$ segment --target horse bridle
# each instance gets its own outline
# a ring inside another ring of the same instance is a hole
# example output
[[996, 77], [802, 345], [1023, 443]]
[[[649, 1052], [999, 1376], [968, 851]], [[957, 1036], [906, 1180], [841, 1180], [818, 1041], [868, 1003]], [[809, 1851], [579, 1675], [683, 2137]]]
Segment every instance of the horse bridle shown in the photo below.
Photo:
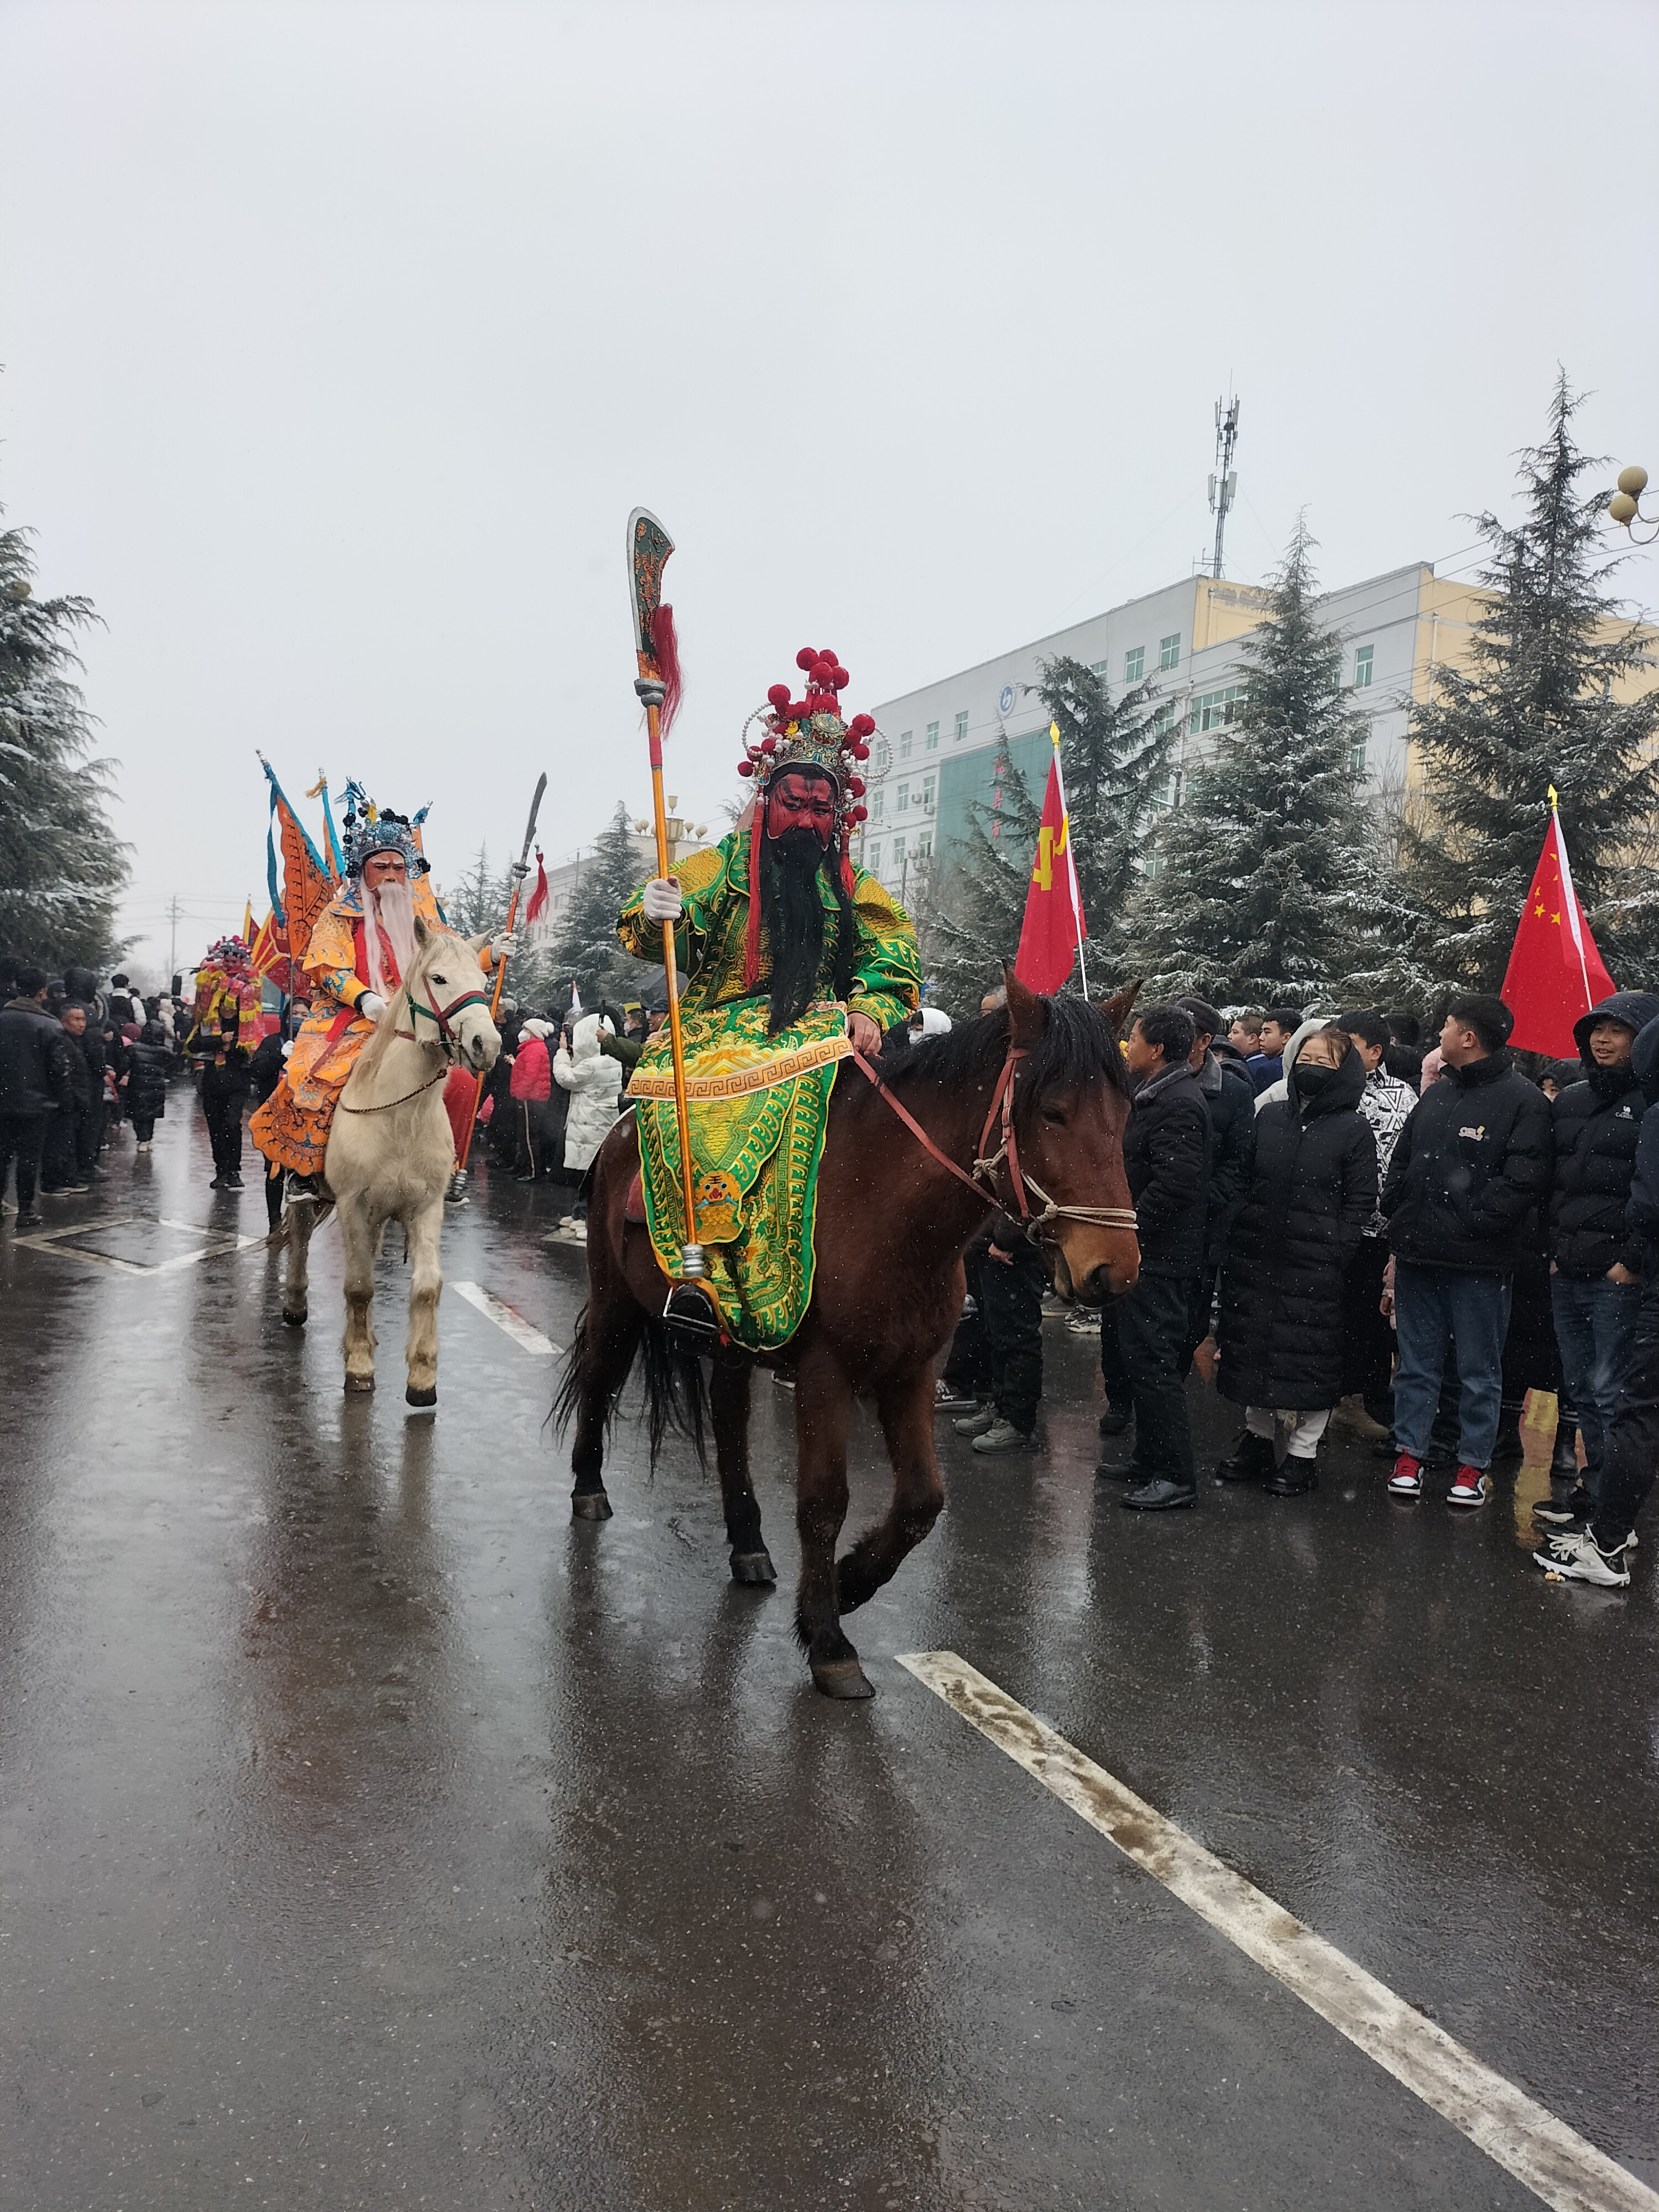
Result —
[[[1106, 1228], [1135, 1230], [1135, 1209], [1058, 1205], [1021, 1165], [1013, 1118], [1014, 1086], [1019, 1062], [1027, 1052], [1011, 1042], [985, 1117], [971, 1172], [963, 1170], [944, 1154], [901, 1101], [887, 1089], [882, 1075], [863, 1053], [854, 1048], [852, 1056], [880, 1096], [934, 1160], [984, 1204], [1019, 1217], [1029, 1241], [1040, 1243], [1050, 1222], [1070, 1219]], [[995, 1188], [996, 1171], [1006, 1165], [1013, 1205], [1006, 1205]], [[1000, 1114], [1000, 1142], [995, 1153], [987, 1152]], [[1027, 1192], [1042, 1203], [1042, 1213], [1032, 1212]]]
[[404, 994], [409, 1011], [411, 1026], [409, 1030], [398, 1029], [394, 1033], [418, 1042], [415, 1024], [422, 1015], [434, 1024], [438, 1033], [438, 1040], [447, 1050], [457, 1042], [450, 1025], [452, 1018], [468, 1006], [489, 1006], [489, 995], [477, 989], [464, 992], [446, 1006], [441, 1006], [414, 1000], [411, 986], [404, 985]]

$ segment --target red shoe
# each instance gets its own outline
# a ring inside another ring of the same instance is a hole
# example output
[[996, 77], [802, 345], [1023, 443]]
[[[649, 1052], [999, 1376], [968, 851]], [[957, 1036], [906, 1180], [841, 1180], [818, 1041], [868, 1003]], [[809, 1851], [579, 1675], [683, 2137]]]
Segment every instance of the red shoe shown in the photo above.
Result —
[[1487, 1500], [1487, 1483], [1486, 1473], [1465, 1462], [1458, 1467], [1453, 1485], [1448, 1493], [1448, 1502], [1455, 1505], [1469, 1507], [1483, 1506]]
[[1409, 1454], [1402, 1451], [1397, 1458], [1387, 1487], [1390, 1495], [1414, 1499], [1422, 1494], [1422, 1462]]

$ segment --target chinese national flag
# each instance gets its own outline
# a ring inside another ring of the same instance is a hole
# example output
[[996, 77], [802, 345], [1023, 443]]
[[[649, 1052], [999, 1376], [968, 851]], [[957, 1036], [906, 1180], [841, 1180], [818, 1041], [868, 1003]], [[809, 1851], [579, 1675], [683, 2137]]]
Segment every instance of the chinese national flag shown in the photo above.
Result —
[[1511, 1044], [1563, 1059], [1578, 1056], [1572, 1024], [1616, 988], [1604, 966], [1574, 890], [1567, 854], [1552, 789], [1552, 821], [1520, 920], [1500, 995], [1516, 1017]]
[[1035, 991], [1051, 994], [1066, 983], [1086, 932], [1069, 841], [1069, 827], [1059, 757], [1057, 729], [1050, 728], [1054, 748], [1015, 970], [1020, 980]]

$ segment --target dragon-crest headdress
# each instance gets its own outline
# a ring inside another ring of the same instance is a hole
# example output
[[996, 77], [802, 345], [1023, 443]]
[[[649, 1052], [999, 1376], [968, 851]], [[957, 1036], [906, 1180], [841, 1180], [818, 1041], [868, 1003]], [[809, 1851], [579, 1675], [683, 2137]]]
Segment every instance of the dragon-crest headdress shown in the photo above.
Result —
[[422, 852], [418, 832], [428, 811], [425, 807], [413, 818], [378, 808], [357, 781], [348, 781], [344, 793], [345, 808], [341, 843], [345, 872], [351, 879], [360, 877], [364, 862], [377, 853], [397, 853], [403, 857], [410, 879], [427, 872], [430, 866]]

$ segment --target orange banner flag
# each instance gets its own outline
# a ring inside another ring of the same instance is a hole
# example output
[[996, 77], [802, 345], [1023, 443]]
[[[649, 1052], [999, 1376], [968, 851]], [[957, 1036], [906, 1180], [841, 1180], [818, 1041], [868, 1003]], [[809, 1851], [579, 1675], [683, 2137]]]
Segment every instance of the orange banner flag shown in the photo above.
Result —
[[1552, 786], [1550, 824], [1520, 920], [1500, 994], [1516, 1018], [1510, 1044], [1566, 1060], [1578, 1057], [1572, 1025], [1616, 988], [1603, 963], [1576, 895]]
[[[1052, 757], [1015, 970], [1020, 980], [1036, 991], [1053, 994], [1067, 981], [1075, 958], [1080, 961], [1086, 929], [1070, 842], [1069, 822], [1061, 775], [1057, 725], [1051, 725]], [[1082, 981], [1086, 994], [1086, 969]]]

